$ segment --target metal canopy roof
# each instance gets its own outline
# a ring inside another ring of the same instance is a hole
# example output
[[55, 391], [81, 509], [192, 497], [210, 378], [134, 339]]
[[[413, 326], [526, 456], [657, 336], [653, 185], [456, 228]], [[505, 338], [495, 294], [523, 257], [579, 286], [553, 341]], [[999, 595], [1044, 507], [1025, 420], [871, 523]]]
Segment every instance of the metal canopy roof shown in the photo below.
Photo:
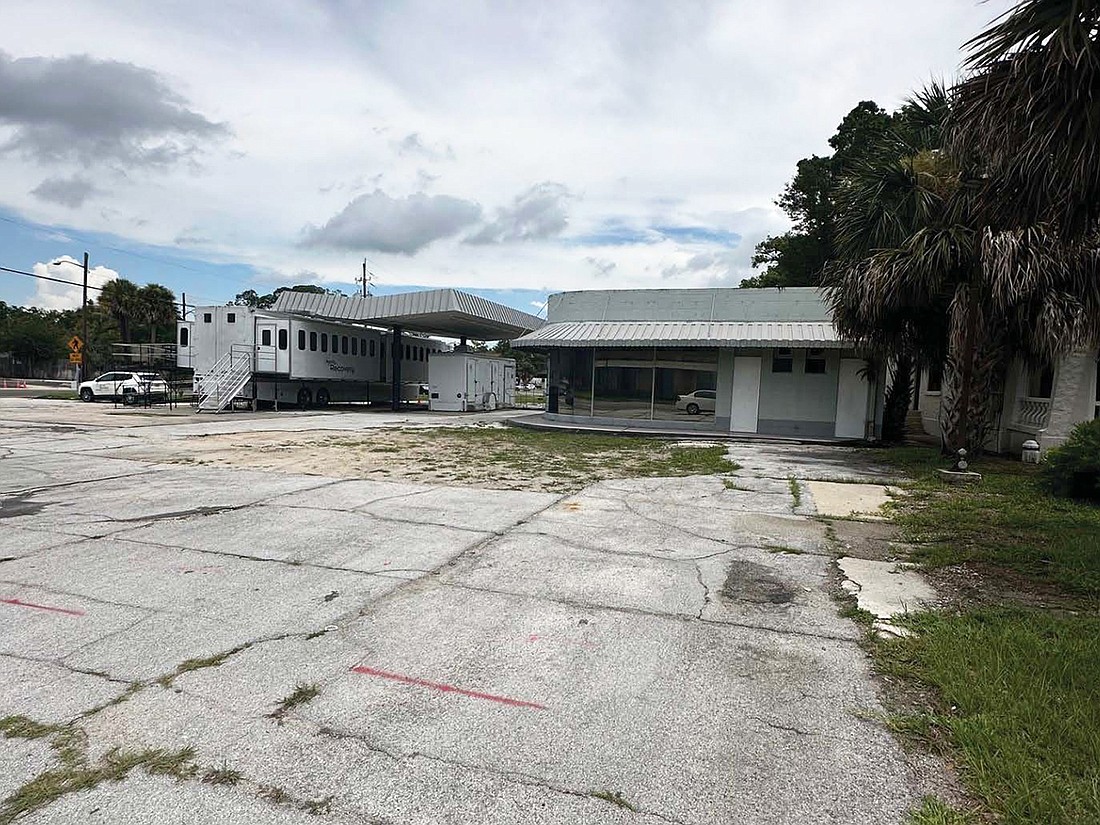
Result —
[[274, 311], [308, 315], [322, 319], [357, 322], [387, 327], [399, 326], [406, 330], [436, 334], [451, 337], [484, 340], [510, 339], [536, 329], [544, 323], [542, 319], [471, 294], [451, 289], [439, 289], [382, 296], [354, 297], [289, 291], [281, 292], [273, 307]]
[[733, 346], [843, 348], [852, 344], [839, 339], [831, 322], [690, 322], [668, 321], [610, 322], [568, 321], [547, 324], [537, 330], [512, 341], [513, 346], [519, 348], [612, 346], [638, 347], [642, 346], [665, 347], [726, 347]]

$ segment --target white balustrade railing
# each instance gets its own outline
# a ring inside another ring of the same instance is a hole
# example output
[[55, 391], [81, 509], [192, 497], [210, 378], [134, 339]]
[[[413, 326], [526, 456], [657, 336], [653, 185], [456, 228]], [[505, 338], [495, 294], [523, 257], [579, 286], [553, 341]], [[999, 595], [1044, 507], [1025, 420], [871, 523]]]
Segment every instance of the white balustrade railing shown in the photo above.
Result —
[[1014, 418], [1014, 424], [1037, 430], [1046, 428], [1049, 420], [1051, 405], [1051, 399], [1025, 397], [1018, 400]]

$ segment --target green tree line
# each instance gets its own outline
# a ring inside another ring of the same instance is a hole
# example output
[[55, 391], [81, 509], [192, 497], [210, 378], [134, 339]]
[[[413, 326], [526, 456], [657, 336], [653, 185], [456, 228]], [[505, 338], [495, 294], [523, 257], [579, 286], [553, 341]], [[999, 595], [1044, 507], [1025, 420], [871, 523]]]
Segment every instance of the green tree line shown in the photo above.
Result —
[[121, 277], [106, 283], [95, 302], [90, 301], [84, 315], [80, 309], [58, 310], [13, 306], [0, 301], [0, 353], [10, 353], [13, 370], [22, 373], [12, 377], [35, 377], [44, 373], [57, 361], [68, 358], [67, 341], [75, 335], [83, 337], [86, 313], [88, 339], [85, 343], [86, 359], [94, 369], [108, 366], [113, 343], [174, 342], [178, 315], [173, 291], [159, 284], [138, 285]]
[[980, 450], [994, 420], [997, 393], [1014, 358], [1045, 366], [1078, 347], [1095, 346], [1100, 338], [1100, 129], [1096, 128], [1095, 100], [1100, 98], [1100, 0], [1024, 0], [965, 45], [964, 76], [953, 86], [934, 84], [913, 94], [903, 107], [892, 114], [865, 100], [846, 116], [831, 140], [832, 156], [803, 159], [778, 202], [792, 219], [792, 230], [761, 242], [753, 262], [767, 268], [742, 286], [823, 286], [841, 334], [864, 345], [876, 361], [896, 364], [895, 381], [888, 394], [888, 421], [896, 422], [908, 406], [913, 361], [944, 364], [942, 423], [945, 449]]

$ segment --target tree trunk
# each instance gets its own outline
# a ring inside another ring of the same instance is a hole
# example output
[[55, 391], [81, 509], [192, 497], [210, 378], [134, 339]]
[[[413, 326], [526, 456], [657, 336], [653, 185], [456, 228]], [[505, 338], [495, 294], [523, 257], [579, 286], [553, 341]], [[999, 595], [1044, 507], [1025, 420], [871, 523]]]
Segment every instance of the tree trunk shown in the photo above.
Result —
[[994, 386], [1004, 367], [1003, 324], [988, 316], [988, 304], [984, 304], [980, 286], [973, 284], [968, 286], [960, 285], [951, 306], [951, 330], [947, 363], [944, 379], [941, 413], [942, 442], [945, 449], [953, 453], [963, 447], [974, 457], [981, 452], [992, 424]]

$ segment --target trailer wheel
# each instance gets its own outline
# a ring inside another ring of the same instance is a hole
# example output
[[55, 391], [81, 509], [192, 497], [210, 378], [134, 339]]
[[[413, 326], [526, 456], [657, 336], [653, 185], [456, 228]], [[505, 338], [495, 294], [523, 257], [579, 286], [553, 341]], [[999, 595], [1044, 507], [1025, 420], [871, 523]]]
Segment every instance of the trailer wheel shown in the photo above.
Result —
[[297, 398], [297, 404], [299, 408], [306, 409], [312, 406], [312, 394], [309, 388], [303, 387], [298, 391]]
[[322, 387], [317, 391], [316, 400], [316, 407], [326, 407], [329, 403], [330, 399], [330, 395], [327, 389]]

